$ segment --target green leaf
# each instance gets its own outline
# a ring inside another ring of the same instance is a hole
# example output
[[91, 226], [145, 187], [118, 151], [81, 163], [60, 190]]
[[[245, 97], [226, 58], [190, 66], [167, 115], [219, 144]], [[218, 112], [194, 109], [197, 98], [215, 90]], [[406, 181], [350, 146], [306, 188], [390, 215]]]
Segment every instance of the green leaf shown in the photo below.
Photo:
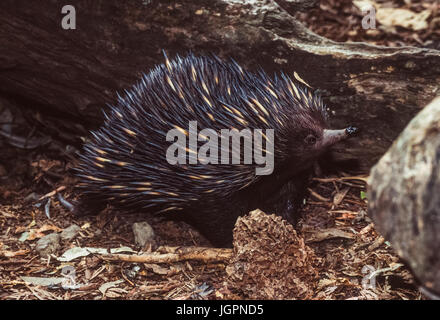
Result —
[[367, 196], [366, 192], [362, 191], [360, 191], [360, 198], [363, 200], [367, 198]]

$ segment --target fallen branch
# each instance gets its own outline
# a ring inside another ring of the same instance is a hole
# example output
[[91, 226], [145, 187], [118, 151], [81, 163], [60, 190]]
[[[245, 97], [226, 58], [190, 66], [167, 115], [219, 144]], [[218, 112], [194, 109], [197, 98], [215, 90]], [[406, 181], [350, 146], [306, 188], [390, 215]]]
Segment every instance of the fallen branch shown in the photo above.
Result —
[[192, 247], [183, 247], [185, 248], [174, 249], [175, 253], [163, 253], [165, 254], [151, 253], [138, 255], [122, 254], [106, 254], [101, 256], [103, 260], [112, 261], [120, 261], [142, 263], [171, 263], [192, 260], [198, 260], [207, 263], [207, 262], [228, 261], [232, 256], [232, 249], [226, 248], [214, 248]]

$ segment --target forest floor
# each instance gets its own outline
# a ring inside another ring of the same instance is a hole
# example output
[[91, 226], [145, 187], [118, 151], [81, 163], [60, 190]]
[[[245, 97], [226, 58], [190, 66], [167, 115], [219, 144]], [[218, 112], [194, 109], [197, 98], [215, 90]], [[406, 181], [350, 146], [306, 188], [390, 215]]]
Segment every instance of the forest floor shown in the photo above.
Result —
[[[3, 180], [0, 189], [0, 291], [0, 299], [182, 299], [296, 298], [290, 295], [284, 296], [278, 292], [293, 292], [298, 289], [294, 283], [292, 288], [276, 288], [280, 285], [271, 281], [273, 293], [241, 292], [230, 280], [235, 276], [227, 270], [228, 258], [208, 262], [201, 259], [146, 263], [131, 261], [108, 261], [99, 253], [90, 254], [65, 261], [58, 261], [71, 248], [131, 248], [130, 254], [141, 251], [145, 254], [169, 253], [177, 247], [209, 247], [209, 243], [191, 227], [183, 223], [142, 214], [120, 215], [116, 210], [108, 208], [98, 215], [78, 218], [62, 205], [53, 191], [57, 191], [70, 201], [77, 180], [69, 171], [71, 163], [60, 158], [54, 159], [54, 154], [30, 152], [6, 146], [10, 161], [2, 169]], [[296, 227], [298, 238], [303, 239], [306, 246], [314, 251], [314, 269], [317, 274], [312, 283], [303, 283], [309, 290], [302, 290], [309, 295], [298, 297], [314, 299], [419, 299], [420, 295], [409, 272], [403, 265], [390, 246], [374, 229], [373, 224], [366, 214], [365, 184], [362, 176], [344, 179], [342, 174], [337, 176], [316, 178], [311, 182], [301, 218]], [[61, 239], [50, 257], [42, 258], [36, 249], [37, 241], [46, 235], [53, 233], [58, 234], [71, 225], [78, 225], [80, 229], [74, 239]], [[145, 221], [153, 228], [155, 235], [153, 244], [142, 248], [136, 245], [132, 229], [133, 223]], [[63, 289], [57, 281], [65, 278], [65, 267], [73, 267], [77, 288], [70, 290]], [[362, 283], [372, 271], [376, 271], [374, 288], [365, 288]], [[267, 254], [274, 248], [253, 248]], [[239, 261], [244, 264], [250, 261]]]
[[[302, 213], [302, 217], [296, 227], [297, 243], [313, 260], [313, 272], [310, 283], [295, 274], [292, 281], [281, 284], [268, 276], [265, 292], [240, 290], [247, 284], [234, 285], [231, 262], [242, 248], [237, 244], [233, 250], [225, 251], [214, 259], [203, 259], [199, 255], [190, 259], [183, 258], [181, 247], [209, 247], [209, 243], [191, 227], [183, 223], [138, 214], [121, 216], [113, 208], [108, 208], [98, 215], [77, 218], [61, 204], [58, 194], [69, 200], [74, 196], [73, 190], [77, 182], [70, 170], [74, 164], [64, 156], [62, 148], [42, 148], [31, 151], [9, 146], [6, 139], [0, 142], [0, 299], [213, 299], [266, 298], [351, 299], [423, 299], [411, 274], [394, 252], [390, 244], [378, 234], [366, 213], [367, 202], [364, 178], [366, 173], [352, 172], [348, 173], [340, 172], [337, 176], [316, 177], [312, 180]], [[367, 31], [361, 28], [362, 15], [352, 1], [323, 0], [319, 7], [306, 13], [298, 13], [296, 17], [317, 33], [337, 41], [361, 41], [390, 46], [410, 45], [440, 49], [440, 9], [437, 1], [376, 1], [383, 7], [408, 9], [418, 14], [427, 9], [431, 14], [427, 18], [419, 17], [417, 21], [427, 21], [419, 30], [378, 23], [378, 29]], [[36, 248], [38, 240], [51, 233], [59, 234], [73, 224], [80, 227], [72, 239], [61, 238], [49, 244], [56, 247], [48, 257], [41, 257]], [[102, 252], [84, 252], [75, 258], [69, 248], [97, 248], [106, 249], [122, 247], [121, 253], [134, 254], [142, 252], [148, 260], [136, 261], [113, 255], [112, 261]], [[145, 221], [152, 227], [155, 235], [150, 245], [140, 247], [136, 245], [132, 229], [133, 223]], [[71, 283], [75, 285], [66, 290], [66, 280], [74, 273]], [[298, 292], [299, 281], [304, 288], [298, 296], [288, 292]], [[243, 265], [252, 265], [253, 261], [239, 261]], [[290, 275], [289, 270], [276, 270]], [[260, 251], [268, 250], [263, 246]]]

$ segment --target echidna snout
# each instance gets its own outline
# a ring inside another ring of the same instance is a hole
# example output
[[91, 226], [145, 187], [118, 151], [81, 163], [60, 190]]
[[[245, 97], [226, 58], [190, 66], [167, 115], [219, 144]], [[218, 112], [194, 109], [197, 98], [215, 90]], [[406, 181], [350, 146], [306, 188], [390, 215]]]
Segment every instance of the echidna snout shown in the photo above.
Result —
[[357, 133], [358, 129], [355, 127], [351, 126], [347, 127], [348, 128], [338, 130], [328, 129], [324, 129], [322, 143], [322, 147], [329, 147], [352, 136]]

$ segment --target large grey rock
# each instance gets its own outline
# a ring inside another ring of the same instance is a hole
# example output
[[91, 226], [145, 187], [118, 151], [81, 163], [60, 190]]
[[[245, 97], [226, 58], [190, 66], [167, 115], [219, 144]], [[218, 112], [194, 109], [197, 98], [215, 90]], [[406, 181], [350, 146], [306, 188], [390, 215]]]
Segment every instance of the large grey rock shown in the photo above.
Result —
[[431, 290], [440, 293], [440, 96], [421, 111], [409, 124], [387, 152], [376, 165], [372, 168], [369, 183], [369, 213], [373, 219], [377, 228], [386, 239], [390, 240], [399, 255], [406, 261], [422, 285]]
[[146, 222], [137, 222], [132, 225], [132, 227], [134, 235], [136, 245], [143, 247], [150, 243], [154, 243], [154, 236], [155, 236], [153, 228]]

